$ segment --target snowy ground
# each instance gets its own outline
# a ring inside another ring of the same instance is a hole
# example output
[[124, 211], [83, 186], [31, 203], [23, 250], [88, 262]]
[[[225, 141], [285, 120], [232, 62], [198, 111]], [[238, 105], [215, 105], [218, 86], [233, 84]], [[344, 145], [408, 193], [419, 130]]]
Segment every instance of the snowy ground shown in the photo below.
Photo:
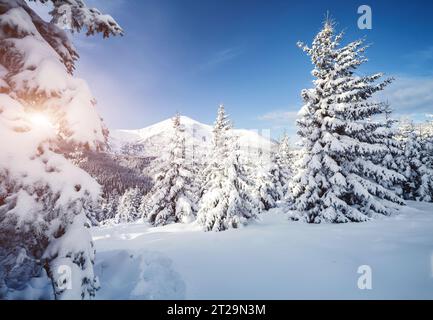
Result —
[[[311, 225], [287, 221], [286, 216], [276, 210], [261, 215], [261, 220], [242, 229], [217, 233], [203, 232], [193, 225], [172, 225], [154, 228], [139, 224], [94, 228], [92, 232], [98, 250], [96, 271], [100, 278], [103, 289], [99, 293], [99, 298], [174, 299], [391, 299], [433, 299], [433, 204], [427, 204], [410, 202], [400, 215], [364, 223]], [[357, 271], [360, 265], [369, 265], [372, 269], [372, 290], [358, 290], [357, 282], [360, 275]]]

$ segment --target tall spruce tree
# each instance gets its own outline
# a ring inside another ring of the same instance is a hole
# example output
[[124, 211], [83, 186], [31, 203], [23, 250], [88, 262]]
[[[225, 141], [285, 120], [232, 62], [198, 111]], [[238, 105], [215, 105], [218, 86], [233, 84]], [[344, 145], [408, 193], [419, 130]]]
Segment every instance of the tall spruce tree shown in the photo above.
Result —
[[197, 209], [197, 204], [198, 190], [194, 176], [193, 165], [193, 159], [188, 159], [186, 152], [185, 130], [181, 122], [181, 118], [178, 113], [173, 119], [173, 135], [170, 145], [170, 152], [168, 161], [165, 161], [157, 177], [153, 188], [143, 200], [143, 213], [146, 220], [156, 226], [164, 225], [169, 223], [182, 222], [189, 222], [194, 219]]
[[[392, 111], [388, 106], [385, 112], [385, 125], [388, 130], [384, 133], [386, 137], [385, 143], [388, 148], [387, 154], [383, 157], [381, 162], [383, 166], [387, 168], [395, 171], [400, 172], [398, 162], [403, 152], [403, 147], [401, 142], [398, 138], [398, 129], [395, 125], [399, 122], [392, 118]], [[384, 180], [383, 182], [385, 187], [390, 188], [395, 190], [397, 194], [401, 196], [401, 186], [404, 182], [404, 180], [394, 182], [390, 180]]]
[[283, 171], [277, 161], [276, 153], [271, 153], [270, 155], [265, 157], [261, 153], [259, 156], [259, 163], [255, 169], [256, 173], [255, 178], [255, 185], [257, 196], [258, 197], [260, 210], [268, 210], [277, 206], [277, 202], [283, 199], [284, 195], [284, 185], [281, 183], [287, 183], [283, 177]]
[[403, 154], [400, 158], [400, 168], [407, 180], [403, 183], [402, 194], [405, 200], [414, 200], [430, 202], [433, 201], [433, 170], [431, 154], [432, 151], [427, 132], [424, 126], [416, 126], [412, 122], [408, 123], [402, 123], [400, 127], [400, 136], [403, 147], [404, 145]]
[[[419, 199], [420, 201], [433, 202], [433, 120], [431, 120], [422, 126], [421, 133], [421, 142], [422, 146], [421, 153], [421, 162], [423, 163], [422, 172], [423, 176], [422, 181], [419, 192], [420, 196]], [[429, 117], [433, 117], [431, 114]]]
[[[122, 34], [122, 30], [112, 18], [86, 6], [81, 0], [39, 0], [42, 4], [50, 1], [54, 8], [50, 11], [52, 22], [46, 22], [33, 11], [25, 0], [0, 0], [0, 135], [2, 140], [0, 149], [0, 298], [8, 298], [10, 294], [25, 296], [35, 278], [51, 281], [52, 297], [59, 299], [93, 298], [98, 285], [93, 272], [94, 250], [86, 215], [92, 212], [100, 192], [100, 186], [88, 174], [66, 159], [60, 151], [66, 144], [69, 148], [99, 150], [105, 147], [107, 131], [96, 111], [93, 97], [86, 83], [72, 75], [78, 54], [64, 28], [79, 31], [87, 28], [87, 34], [101, 33], [105, 36]], [[65, 279], [59, 267], [70, 269], [71, 279]]]
[[127, 189], [124, 193], [119, 199], [119, 201], [116, 212], [116, 216], [114, 218], [114, 223], [125, 223], [134, 222], [138, 220], [141, 216], [139, 209], [140, 209], [142, 195], [139, 188], [135, 187], [136, 188], [131, 188]]
[[101, 205], [101, 211], [100, 213], [101, 215], [97, 221], [102, 222], [113, 219], [116, 216], [119, 203], [120, 197], [116, 189], [113, 190], [106, 195], [106, 197], [102, 198]]
[[388, 110], [387, 104], [376, 102], [371, 99], [374, 93], [383, 90], [391, 81], [391, 78], [378, 83], [382, 73], [360, 77], [355, 73], [358, 67], [368, 60], [363, 55], [366, 48], [363, 40], [358, 40], [341, 47], [342, 34], [335, 35], [333, 23], [327, 20], [310, 47], [302, 43], [297, 43], [310, 57], [313, 64], [314, 88], [301, 92], [305, 103], [300, 113], [300, 118], [297, 123], [304, 150], [301, 168], [293, 180], [292, 185], [293, 200], [291, 218], [311, 223], [330, 222], [339, 223], [353, 221], [364, 221], [378, 214], [389, 215], [405, 202], [391, 189], [385, 187], [405, 179], [402, 175], [382, 165], [381, 160], [389, 151], [388, 145], [391, 138], [386, 122], [380, 119]]
[[283, 196], [286, 196], [289, 190], [289, 184], [294, 172], [294, 156], [290, 146], [290, 140], [288, 135], [285, 132], [278, 145], [278, 150], [275, 156], [276, 164], [278, 171], [275, 172], [278, 173], [278, 178], [279, 182], [282, 186]]
[[257, 201], [253, 196], [253, 183], [246, 173], [244, 168], [239, 159], [239, 146], [237, 140], [232, 133], [232, 126], [225, 112], [224, 106], [220, 105], [213, 131], [213, 145], [211, 157], [208, 161], [208, 165], [204, 173], [204, 183], [202, 189], [202, 196], [197, 217], [198, 223], [202, 225], [206, 231], [222, 231], [231, 228], [237, 228], [247, 223], [248, 220], [255, 218], [259, 210]]

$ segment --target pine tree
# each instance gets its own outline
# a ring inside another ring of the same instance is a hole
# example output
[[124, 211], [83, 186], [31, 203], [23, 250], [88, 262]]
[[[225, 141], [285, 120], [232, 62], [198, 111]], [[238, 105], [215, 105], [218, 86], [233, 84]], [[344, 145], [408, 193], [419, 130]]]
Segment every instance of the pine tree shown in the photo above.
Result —
[[[17, 293], [29, 289], [32, 278], [43, 278], [45, 273], [52, 282], [53, 296], [57, 299], [94, 297], [98, 285], [92, 270], [95, 252], [88, 228], [89, 224], [86, 214], [91, 213], [100, 193], [100, 187], [88, 174], [67, 160], [59, 151], [66, 145], [80, 149], [100, 150], [105, 147], [107, 131], [95, 109], [94, 100], [86, 83], [72, 75], [78, 55], [63, 28], [67, 24], [75, 32], [85, 27], [89, 34], [120, 35], [122, 31], [112, 18], [86, 7], [81, 0], [53, 0], [52, 23], [45, 22], [22, 0], [0, 0], [0, 134], [2, 138], [0, 157], [0, 295], [6, 299], [11, 292]], [[67, 267], [72, 271], [72, 289], [65, 285], [58, 267]]]
[[140, 209], [142, 195], [139, 188], [135, 187], [136, 188], [131, 188], [125, 191], [125, 192], [119, 199], [119, 203], [117, 207], [117, 211], [116, 215], [114, 219], [115, 223], [125, 223], [134, 222], [138, 220], [141, 216], [139, 209]]
[[256, 169], [256, 175], [255, 184], [257, 192], [257, 196], [259, 200], [259, 206], [260, 210], [268, 210], [277, 206], [277, 202], [283, 199], [284, 195], [284, 186], [281, 182], [283, 175], [274, 153], [270, 153], [270, 159], [264, 159], [263, 154], [260, 155], [259, 164]]
[[403, 123], [400, 127], [400, 136], [404, 149], [403, 155], [399, 158], [400, 162], [401, 170], [406, 178], [406, 180], [403, 184], [403, 197], [407, 200], [414, 200], [430, 202], [433, 201], [433, 171], [431, 155], [431, 150], [429, 146], [428, 137], [423, 134], [422, 126], [415, 127], [413, 123], [409, 123]]
[[423, 165], [421, 171], [423, 175], [419, 192], [420, 196], [418, 200], [420, 201], [433, 202], [433, 119], [421, 129], [421, 143], [422, 147], [421, 152], [421, 161]]
[[[402, 156], [403, 150], [402, 152], [403, 147], [401, 142], [398, 139], [398, 130], [396, 127], [397, 121], [392, 118], [392, 110], [390, 109], [388, 104], [385, 104], [386, 108], [385, 113], [385, 125], [388, 130], [384, 134], [386, 138], [385, 143], [388, 147], [388, 151], [382, 159], [382, 165], [388, 169], [393, 170], [399, 172], [399, 168], [398, 159]], [[394, 188], [399, 195], [401, 195], [401, 185], [404, 181], [400, 181], [395, 184], [388, 180], [384, 180], [385, 185], [383, 186], [390, 188]]]
[[252, 182], [248, 177], [243, 166], [239, 160], [239, 145], [232, 133], [232, 127], [228, 118], [225, 112], [224, 106], [220, 105], [213, 131], [213, 143], [212, 156], [208, 161], [208, 165], [204, 173], [204, 184], [202, 188], [202, 197], [197, 218], [198, 223], [202, 225], [206, 231], [221, 231], [231, 228], [237, 228], [247, 223], [248, 220], [255, 218], [259, 210], [257, 201], [253, 197]]
[[194, 181], [195, 183], [194, 187], [196, 195], [196, 208], [198, 211], [198, 204], [199, 200], [202, 196], [200, 186], [202, 186], [204, 182], [203, 179], [203, 173], [207, 166], [206, 162], [205, 151], [201, 150], [199, 146], [196, 141], [197, 134], [197, 130], [194, 126], [193, 130], [193, 134], [191, 137], [191, 142], [187, 144], [192, 147], [192, 149], [188, 156], [192, 157], [190, 161], [192, 164], [191, 170], [194, 177]]
[[335, 35], [333, 23], [328, 20], [315, 38], [311, 48], [301, 43], [297, 44], [311, 57], [313, 65], [314, 89], [305, 90], [301, 93], [305, 103], [300, 113], [301, 117], [298, 121], [298, 133], [302, 139], [303, 151], [302, 166], [292, 182], [293, 203], [291, 217], [311, 223], [334, 222], [364, 221], [378, 214], [391, 215], [404, 201], [393, 191], [385, 186], [404, 180], [403, 176], [393, 170], [385, 168], [381, 163], [381, 159], [389, 152], [388, 148], [390, 137], [386, 122], [380, 119], [388, 110], [388, 105], [370, 100], [373, 94], [384, 89], [392, 80], [388, 79], [378, 83], [382, 73], [366, 76], [359, 76], [355, 74], [357, 68], [367, 60], [363, 55], [366, 48], [363, 44], [365, 40], [358, 40], [342, 47], [338, 44], [342, 38], [342, 34]]
[[116, 216], [120, 197], [117, 191], [115, 189], [107, 195], [102, 199], [101, 208], [101, 215], [98, 219], [98, 221], [103, 222], [112, 219]]
[[282, 163], [288, 167], [291, 172], [291, 167], [293, 164], [293, 156], [290, 145], [290, 139], [286, 132], [284, 133], [278, 145], [278, 154], [280, 158], [281, 163]]
[[293, 176], [294, 168], [294, 156], [290, 147], [290, 140], [288, 135], [285, 132], [278, 145], [278, 150], [276, 156], [276, 163], [278, 175], [278, 179], [283, 188], [283, 195], [286, 196], [289, 190], [289, 182]]
[[163, 225], [174, 222], [190, 222], [195, 218], [198, 192], [195, 180], [193, 169], [192, 159], [187, 159], [186, 150], [185, 130], [181, 122], [181, 118], [178, 113], [173, 119], [173, 135], [170, 145], [170, 152], [168, 160], [162, 166], [159, 173], [156, 178], [155, 183], [152, 189], [143, 201], [144, 203], [143, 210], [145, 219], [156, 226]]

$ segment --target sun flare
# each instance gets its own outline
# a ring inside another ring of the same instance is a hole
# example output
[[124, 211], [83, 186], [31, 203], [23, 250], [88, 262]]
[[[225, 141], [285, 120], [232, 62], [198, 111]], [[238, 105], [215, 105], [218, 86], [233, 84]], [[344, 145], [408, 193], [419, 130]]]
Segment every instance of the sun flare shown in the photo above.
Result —
[[35, 114], [31, 114], [29, 118], [32, 124], [39, 127], [52, 127], [52, 124], [50, 120], [46, 115], [39, 113], [33, 113]]

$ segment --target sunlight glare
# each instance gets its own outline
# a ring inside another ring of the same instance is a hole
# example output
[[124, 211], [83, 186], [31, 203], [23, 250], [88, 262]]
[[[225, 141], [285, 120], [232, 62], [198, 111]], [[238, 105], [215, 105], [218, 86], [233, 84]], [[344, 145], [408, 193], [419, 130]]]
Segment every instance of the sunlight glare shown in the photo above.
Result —
[[52, 124], [50, 120], [46, 115], [39, 113], [35, 113], [30, 115], [30, 120], [35, 126], [42, 127], [52, 127]]

